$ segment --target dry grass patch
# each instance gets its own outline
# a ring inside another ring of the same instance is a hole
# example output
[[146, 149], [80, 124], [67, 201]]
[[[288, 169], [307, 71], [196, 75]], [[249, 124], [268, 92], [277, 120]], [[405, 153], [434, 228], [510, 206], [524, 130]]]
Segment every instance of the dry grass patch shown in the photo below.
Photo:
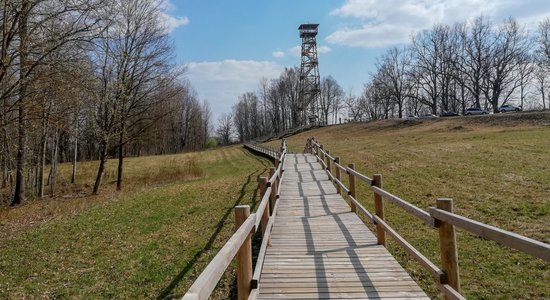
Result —
[[123, 191], [116, 192], [115, 188], [117, 163], [115, 159], [108, 160], [101, 190], [99, 195], [92, 195], [91, 193], [97, 170], [98, 162], [94, 161], [79, 162], [77, 166], [77, 180], [75, 184], [70, 183], [72, 167], [70, 163], [60, 164], [56, 192], [52, 196], [48, 186], [46, 190], [47, 196], [43, 199], [29, 199], [21, 206], [14, 208], [9, 207], [5, 204], [0, 206], [0, 237], [10, 236], [16, 232], [29, 229], [56, 219], [77, 214], [106, 201], [115, 201], [120, 198], [146, 191], [157, 186], [179, 181], [202, 177], [206, 175], [201, 165], [206, 161], [214, 159], [218, 156], [214, 152], [204, 151], [206, 152], [158, 156], [150, 156], [125, 159], [124, 178], [124, 186]]

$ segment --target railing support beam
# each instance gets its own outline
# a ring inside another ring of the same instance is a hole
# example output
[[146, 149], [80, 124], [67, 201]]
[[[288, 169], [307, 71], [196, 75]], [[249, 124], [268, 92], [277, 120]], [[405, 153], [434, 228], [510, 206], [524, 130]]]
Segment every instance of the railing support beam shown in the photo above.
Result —
[[[335, 176], [338, 181], [341, 181], [341, 171], [339, 167], [337, 165], [335, 168]], [[341, 186], [338, 184], [336, 184], [336, 189], [338, 194], [341, 194]], [[340, 157], [335, 157], [335, 162], [336, 164], [340, 164]]]
[[[376, 193], [374, 193], [375, 214], [381, 219], [385, 221], [384, 212], [384, 203], [382, 197]], [[386, 233], [383, 228], [380, 224], [376, 224], [376, 230], [377, 240], [378, 244], [386, 246]], [[383, 187], [383, 182], [381, 174], [374, 174], [372, 185], [380, 188], [381, 190]]]
[[[273, 211], [273, 209], [277, 200], [278, 181], [276, 180], [274, 180], [272, 185], [271, 187], [271, 191], [269, 205], [270, 215]], [[272, 178], [274, 175], [276, 171], [276, 168], [271, 166], [269, 174], [269, 178]]]
[[[253, 274], [252, 271], [252, 245], [251, 241], [252, 233], [249, 233], [247, 237], [237, 253], [237, 278], [238, 300], [246, 300], [250, 294]], [[250, 206], [247, 205], [235, 206], [235, 225], [237, 229], [241, 226], [250, 215]]]
[[[456, 236], [454, 225], [441, 221], [437, 220], [435, 225], [439, 227], [440, 249], [442, 265], [442, 269], [447, 276], [448, 284], [458, 292], [460, 293], [460, 282], [459, 275], [458, 256]], [[446, 198], [438, 198], [436, 202], [437, 208], [448, 212], [453, 213], [453, 200]], [[452, 299], [446, 296], [445, 299]]]
[[[266, 229], [269, 221], [270, 213], [270, 207], [271, 206], [267, 205], [266, 206], [261, 217], [261, 228], [262, 238], [265, 234]], [[260, 201], [262, 200], [266, 192], [267, 188], [267, 186], [268, 178], [266, 177], [259, 177], [258, 179], [259, 197]]]
[[331, 163], [329, 155], [331, 154], [329, 153], [331, 152], [327, 151], [328, 156], [327, 154], [326, 159], [327, 169], [329, 173], [332, 173]]
[[[349, 195], [356, 199], [356, 186], [355, 177], [353, 173], [348, 172], [349, 176]], [[352, 212], [356, 213], [357, 212], [357, 208], [354, 202], [352, 201], [351, 200], [350, 205]], [[349, 169], [355, 170], [355, 165], [356, 164], [352, 163], [348, 165]]]

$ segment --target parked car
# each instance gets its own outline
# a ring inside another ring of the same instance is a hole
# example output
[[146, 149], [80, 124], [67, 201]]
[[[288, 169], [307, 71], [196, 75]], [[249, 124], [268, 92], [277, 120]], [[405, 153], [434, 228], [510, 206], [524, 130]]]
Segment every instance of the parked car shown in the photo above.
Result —
[[415, 115], [409, 115], [404, 119], [409, 120], [413, 120], [419, 118]]
[[440, 114], [440, 117], [448, 117], [461, 116], [458, 113], [450, 111], [445, 111]]
[[485, 110], [480, 108], [473, 108], [475, 107], [466, 109], [465, 114], [466, 115], [478, 115], [487, 114], [489, 113]]
[[513, 111], [514, 111], [518, 112], [522, 110], [521, 107], [522, 106], [517, 106], [509, 104], [503, 104], [505, 105], [501, 105], [498, 110], [502, 113]]
[[420, 119], [428, 119], [437, 118], [437, 116], [429, 113], [427, 114], [425, 114], [418, 117]]

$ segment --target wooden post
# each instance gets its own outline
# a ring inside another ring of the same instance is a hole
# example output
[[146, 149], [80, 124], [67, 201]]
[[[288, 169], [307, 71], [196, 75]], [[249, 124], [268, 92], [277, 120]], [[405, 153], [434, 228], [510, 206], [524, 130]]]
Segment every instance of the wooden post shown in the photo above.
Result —
[[[439, 226], [440, 248], [442, 266], [442, 270], [446, 273], [448, 284], [460, 293], [460, 282], [459, 275], [458, 256], [456, 238], [454, 225], [441, 221], [437, 221], [437, 225]], [[453, 200], [446, 198], [438, 198], [436, 203], [437, 208], [448, 212], [453, 213]]]
[[[337, 166], [335, 166], [335, 176], [338, 181], [341, 181], [341, 171], [339, 167]], [[341, 194], [341, 188], [340, 184], [337, 183], [336, 185], [336, 189], [338, 194]], [[340, 157], [335, 157], [335, 162], [336, 164], [340, 164]]]
[[[356, 190], [355, 177], [352, 173], [348, 172], [349, 176], [349, 186], [350, 192], [349, 190], [349, 195], [356, 199]], [[352, 200], [350, 203], [351, 210], [356, 213], [357, 209], [357, 208], [354, 202]], [[349, 168], [353, 170], [355, 169], [355, 164], [352, 163], [348, 165]]]
[[[269, 222], [270, 211], [269, 202], [266, 208], [265, 208], [261, 217], [261, 228], [262, 238], [265, 234], [265, 233], [267, 226], [268, 220]], [[260, 195], [260, 202], [263, 197], [264, 197], [267, 187], [268, 178], [266, 177], [259, 177], [258, 179], [258, 183]]]
[[315, 149], [315, 153], [314, 154], [318, 156], [319, 154], [319, 148], [317, 144], [315, 144], [314, 149]]
[[280, 162], [280, 161], [277, 157], [275, 160], [274, 167], [275, 165], [275, 169], [278, 169]]
[[[322, 151], [319, 154], [320, 160], [324, 162], [325, 159], [324, 152]], [[324, 149], [324, 145], [320, 145], [320, 149], [323, 150]], [[322, 168], [325, 169], [324, 165], [322, 163]]]
[[332, 173], [331, 163], [329, 155], [331, 154], [329, 153], [331, 152], [327, 151], [328, 156], [327, 154], [326, 159], [327, 169], [329, 173]]
[[[381, 219], [383, 220], [385, 219], [384, 214], [384, 203], [382, 197], [376, 193], [374, 193], [375, 214]], [[380, 224], [376, 224], [376, 232], [378, 244], [386, 246], [386, 234], [384, 230]], [[372, 185], [378, 187], [382, 189], [383, 187], [382, 174], [375, 174], [373, 177]]]
[[[244, 300], [248, 299], [250, 293], [253, 273], [252, 272], [252, 245], [251, 241], [252, 233], [249, 234], [237, 253], [236, 257], [237, 259], [237, 276], [238, 298], [240, 300]], [[235, 222], [236, 228], [240, 227], [250, 215], [250, 206], [247, 205], [235, 206]]]
[[[271, 188], [272, 188], [270, 198], [269, 205], [270, 209], [270, 213], [272, 214], [277, 198], [276, 200], [277, 190], [277, 180], [275, 180], [272, 185]], [[276, 171], [277, 170], [273, 167], [271, 167], [270, 170], [269, 175], [270, 173], [269, 178], [272, 178]]]

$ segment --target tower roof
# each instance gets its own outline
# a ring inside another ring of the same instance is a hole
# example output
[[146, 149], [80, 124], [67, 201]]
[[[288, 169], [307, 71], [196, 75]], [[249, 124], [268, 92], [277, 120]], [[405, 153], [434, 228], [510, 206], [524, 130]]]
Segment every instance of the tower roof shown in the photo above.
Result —
[[306, 37], [314, 37], [316, 36], [318, 32], [318, 28], [319, 24], [301, 24], [298, 29], [299, 29], [301, 38]]
[[308, 29], [314, 29], [314, 30], [318, 28], [319, 24], [302, 24], [299, 26], [299, 30]]

